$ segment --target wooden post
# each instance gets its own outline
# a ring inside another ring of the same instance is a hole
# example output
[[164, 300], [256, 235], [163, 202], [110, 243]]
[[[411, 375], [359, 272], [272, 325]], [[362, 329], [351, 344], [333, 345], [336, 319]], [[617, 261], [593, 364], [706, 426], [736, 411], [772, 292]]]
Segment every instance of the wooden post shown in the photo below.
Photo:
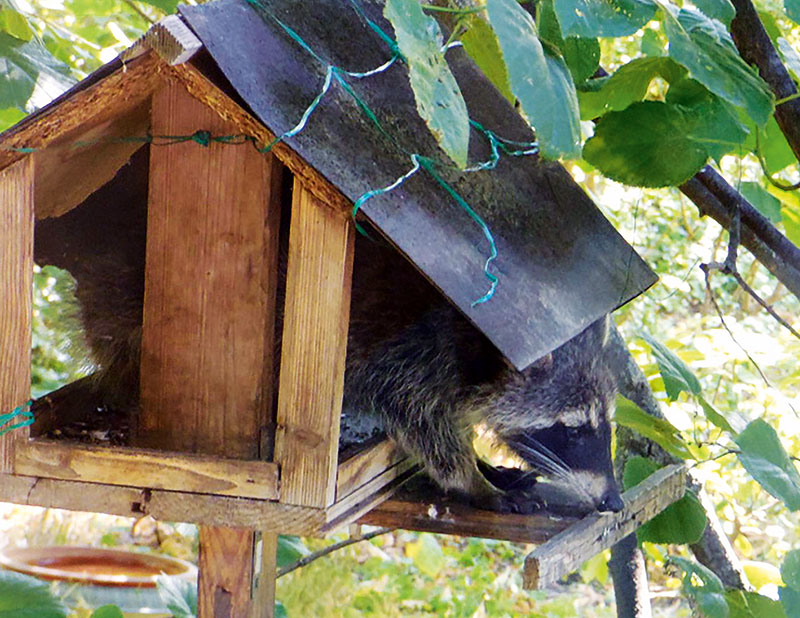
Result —
[[[33, 187], [33, 157], [29, 156], [0, 171], [0, 297], [2, 301], [0, 312], [0, 414], [5, 414], [24, 404], [30, 396], [31, 340], [34, 198]], [[27, 438], [28, 427], [16, 429], [0, 437], [0, 472], [12, 472], [15, 441]]]
[[335, 498], [339, 426], [343, 392], [345, 359], [349, 318], [354, 242], [353, 225], [346, 216], [316, 199], [299, 181], [295, 180], [292, 208], [277, 416], [276, 461], [281, 465], [281, 500], [285, 503], [322, 508], [331, 505]]
[[[272, 425], [272, 373], [280, 202], [280, 168], [274, 158], [257, 153], [250, 144], [234, 145], [211, 142], [207, 147], [191, 141], [151, 147], [146, 278], [141, 365], [141, 409], [137, 442], [144, 446], [250, 459], [259, 458], [260, 431]], [[253, 577], [263, 566], [254, 564], [256, 534], [253, 530], [201, 527], [199, 617], [271, 617], [275, 599], [265, 599]], [[170, 82], [152, 98], [152, 131], [154, 135], [189, 135], [206, 130], [213, 136], [236, 134], [236, 128], [188, 94], [180, 84]], [[274, 552], [264, 560], [276, 560]]]

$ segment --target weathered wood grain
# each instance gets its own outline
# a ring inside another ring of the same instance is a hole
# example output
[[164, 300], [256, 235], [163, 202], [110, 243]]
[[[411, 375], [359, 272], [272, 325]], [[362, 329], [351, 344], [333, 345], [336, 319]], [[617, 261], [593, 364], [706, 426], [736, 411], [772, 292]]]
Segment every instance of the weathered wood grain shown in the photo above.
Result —
[[34, 154], [36, 175], [35, 190], [37, 219], [60, 216], [80, 204], [91, 194], [113, 178], [117, 172], [143, 144], [148, 132], [150, 123], [149, 93], [146, 89], [136, 99], [120, 102], [113, 117], [100, 114], [88, 114], [85, 122], [66, 132]]
[[686, 467], [682, 464], [674, 464], [661, 469], [624, 494], [625, 508], [619, 513], [592, 513], [538, 547], [526, 557], [523, 578], [524, 586], [528, 589], [541, 589], [576, 569], [585, 561], [630, 534], [684, 495], [686, 487]]
[[158, 53], [161, 58], [170, 65], [178, 65], [188, 61], [202, 48], [202, 44], [183, 21], [176, 15], [169, 15], [152, 26], [145, 35], [145, 42]]
[[203, 525], [248, 528], [298, 535], [318, 535], [325, 522], [325, 510], [286, 505], [271, 501], [161, 490], [145, 490], [138, 488], [41, 478], [0, 473], [0, 501], [27, 505], [137, 517], [148, 513], [158, 520], [197, 523]]
[[251, 602], [251, 591], [254, 573], [252, 569], [254, 562], [253, 549], [255, 542], [255, 532], [247, 529], [215, 528], [204, 526], [200, 528], [199, 541], [198, 614], [203, 617], [224, 618], [259, 618], [265, 614], [256, 611]]
[[[280, 209], [279, 198], [273, 191], [276, 170], [270, 156], [260, 155], [249, 145], [211, 144], [206, 148], [192, 141], [152, 148], [150, 158], [147, 252], [141, 368], [141, 402], [137, 442], [144, 446], [254, 460], [259, 454], [261, 428], [268, 424], [272, 380], [263, 375], [264, 359], [271, 356], [274, 334], [274, 268], [277, 252], [277, 230], [266, 230], [266, 221], [278, 223], [271, 209]], [[217, 135], [235, 134], [236, 128], [188, 94], [180, 84], [172, 81], [154, 95], [152, 129], [155, 135], [190, 135], [201, 129]]]
[[[0, 296], [2, 303], [0, 310], [0, 415], [9, 413], [26, 402], [30, 393], [32, 290], [33, 264], [34, 176], [33, 161], [29, 156], [0, 172]], [[16, 441], [24, 439], [28, 434], [28, 428], [18, 428], [0, 437], [0, 472], [9, 472], [13, 469], [14, 447]]]
[[51, 441], [34, 440], [19, 443], [14, 456], [13, 472], [22, 475], [116, 485], [246, 497], [273, 500], [278, 499], [278, 465], [272, 462], [235, 460], [216, 457], [114, 447], [87, 446]]
[[393, 441], [384, 439], [338, 464], [338, 470], [336, 488], [336, 501], [339, 501], [378, 475], [391, 468], [406, 458]]
[[291, 221], [277, 415], [276, 460], [281, 466], [281, 499], [284, 503], [324, 508], [333, 503], [335, 497], [340, 414], [342, 401], [354, 247], [354, 228], [349, 219], [319, 202], [299, 181], [295, 180]]

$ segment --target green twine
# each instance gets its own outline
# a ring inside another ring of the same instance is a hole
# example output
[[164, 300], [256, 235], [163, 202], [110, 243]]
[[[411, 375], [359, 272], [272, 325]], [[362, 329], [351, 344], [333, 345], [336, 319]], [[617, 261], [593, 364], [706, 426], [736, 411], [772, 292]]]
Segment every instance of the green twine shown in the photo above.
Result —
[[[29, 401], [13, 410], [9, 413], [0, 415], [0, 437], [16, 429], [28, 426], [34, 423], [34, 416], [30, 409], [33, 402], [29, 400]], [[7, 427], [2, 427], [18, 417], [22, 418], [23, 420]]]

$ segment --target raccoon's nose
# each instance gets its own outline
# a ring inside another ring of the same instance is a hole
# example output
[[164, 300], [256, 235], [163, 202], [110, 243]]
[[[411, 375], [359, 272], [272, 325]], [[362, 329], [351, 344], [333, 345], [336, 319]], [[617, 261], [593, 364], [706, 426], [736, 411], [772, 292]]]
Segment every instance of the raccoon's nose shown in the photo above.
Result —
[[597, 507], [598, 512], [620, 512], [624, 507], [624, 503], [618, 491], [608, 491], [603, 497]]

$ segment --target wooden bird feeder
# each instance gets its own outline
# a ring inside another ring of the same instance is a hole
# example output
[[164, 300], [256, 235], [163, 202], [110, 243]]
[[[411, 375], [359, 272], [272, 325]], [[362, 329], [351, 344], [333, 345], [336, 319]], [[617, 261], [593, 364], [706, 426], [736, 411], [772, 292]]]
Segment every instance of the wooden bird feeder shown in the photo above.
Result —
[[[628, 533], [683, 494], [683, 469], [666, 469], [632, 493], [622, 514], [592, 516], [563, 532], [573, 521], [488, 513], [445, 502], [441, 496], [404, 494], [387, 501], [415, 469], [386, 439], [347, 456], [338, 452], [355, 231], [350, 214], [354, 201], [366, 191], [387, 185], [410, 168], [408, 155], [393, 147], [342, 88], [332, 88], [303, 131], [264, 154], [248, 145], [179, 143], [143, 145], [142, 136], [246, 135], [262, 146], [293, 127], [319, 91], [326, 69], [277, 25], [240, 0], [225, 0], [182, 10], [159, 24], [128, 52], [0, 136], [0, 351], [0, 413], [21, 405], [29, 398], [34, 221], [75, 216], [71, 225], [92, 226], [93, 217], [125, 216], [97, 206], [97, 195], [146, 194], [147, 222], [139, 413], [130, 447], [93, 446], [40, 437], [67, 416], [68, 401], [37, 401], [38, 418], [31, 431], [19, 429], [0, 437], [0, 501], [198, 523], [200, 527], [200, 616], [271, 616], [277, 534], [319, 535], [356, 521], [539, 543], [556, 536], [527, 561], [526, 583], [545, 585]], [[361, 214], [455, 304], [520, 369], [654, 283], [653, 274], [607, 222], [559, 164], [523, 157], [502, 159], [495, 170], [446, 178], [485, 220], [497, 240], [499, 285], [490, 303], [471, 305], [487, 289], [482, 267], [488, 250], [482, 232], [435, 180], [421, 175], [365, 204]], [[359, 16], [332, 0], [299, 3], [283, 0], [270, 3], [323, 59], [354, 71], [380, 66], [391, 54]], [[405, 67], [398, 65], [352, 86], [402, 140], [423, 152], [436, 152], [436, 144], [417, 114]], [[508, 139], [530, 142], [531, 130], [458, 49], [450, 57], [473, 118]], [[277, 295], [281, 213], [291, 210], [285, 294]], [[278, 368], [274, 354], [276, 298], [285, 296]], [[485, 160], [490, 152], [486, 139], [472, 135], [470, 160]], [[389, 31], [373, 1], [365, 9]], [[282, 188], [288, 176], [293, 186], [289, 205]], [[101, 250], [98, 238], [86, 258]], [[271, 386], [279, 369], [278, 393]]]

